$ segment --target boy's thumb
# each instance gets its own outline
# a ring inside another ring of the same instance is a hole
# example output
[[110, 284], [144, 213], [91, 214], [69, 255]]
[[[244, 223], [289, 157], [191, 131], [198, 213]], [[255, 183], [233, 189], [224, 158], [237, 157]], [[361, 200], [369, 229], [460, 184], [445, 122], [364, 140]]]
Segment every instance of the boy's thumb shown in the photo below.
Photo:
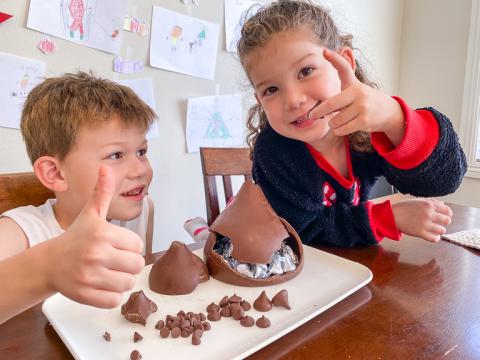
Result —
[[87, 202], [83, 210], [84, 213], [88, 213], [96, 215], [102, 218], [102, 219], [106, 219], [107, 214], [115, 189], [115, 180], [114, 175], [112, 171], [109, 167], [103, 165], [99, 167], [97, 183], [90, 198]]

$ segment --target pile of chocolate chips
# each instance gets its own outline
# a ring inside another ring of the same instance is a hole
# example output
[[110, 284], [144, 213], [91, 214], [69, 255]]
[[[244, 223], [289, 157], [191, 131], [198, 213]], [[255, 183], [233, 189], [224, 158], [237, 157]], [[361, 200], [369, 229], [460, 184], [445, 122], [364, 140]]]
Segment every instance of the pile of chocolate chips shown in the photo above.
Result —
[[270, 326], [270, 322], [267, 318], [263, 316], [256, 321], [250, 316], [245, 313], [251, 309], [250, 303], [239, 296], [235, 294], [232, 296], [225, 296], [219, 301], [218, 305], [212, 302], [206, 309], [208, 314], [207, 317], [210, 321], [217, 321], [224, 317], [230, 317], [235, 320], [239, 320], [240, 324], [245, 327], [252, 327], [256, 323], [257, 326], [261, 328], [265, 328]]
[[165, 338], [170, 337], [175, 338], [182, 337], [186, 338], [192, 335], [192, 345], [199, 345], [204, 331], [209, 331], [211, 328], [210, 324], [207, 320], [206, 316], [202, 313], [185, 312], [181, 309], [175, 316], [171, 315], [166, 316], [165, 320], [159, 320], [154, 328], [160, 330], [160, 337]]

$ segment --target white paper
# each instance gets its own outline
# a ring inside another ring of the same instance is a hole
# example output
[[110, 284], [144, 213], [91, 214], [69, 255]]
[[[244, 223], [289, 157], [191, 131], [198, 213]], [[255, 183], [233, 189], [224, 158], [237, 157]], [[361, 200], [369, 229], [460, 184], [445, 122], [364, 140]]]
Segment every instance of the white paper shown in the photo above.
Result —
[[153, 10], [151, 32], [150, 55], [150, 62], [151, 66], [208, 79], [214, 79], [220, 25], [155, 6]]
[[[228, 52], [236, 52], [236, 45], [240, 37], [240, 33], [244, 18], [248, 10], [248, 15], [250, 16], [254, 14], [256, 9], [260, 7], [265, 2], [261, 2], [252, 0], [225, 0], [224, 4], [225, 14], [225, 24], [226, 44], [226, 48]], [[250, 9], [253, 5], [254, 7]]]
[[30, 5], [27, 23], [27, 27], [47, 34], [90, 47], [111, 53], [119, 54], [121, 44], [123, 20], [128, 10], [128, 0], [31, 0]]
[[195, 152], [199, 151], [199, 147], [226, 147], [239, 146], [244, 144], [244, 135], [242, 119], [241, 94], [234, 94], [232, 95], [223, 95], [191, 98], [188, 100], [187, 119], [186, 131], [188, 152]]
[[[156, 112], [155, 100], [154, 93], [153, 82], [151, 78], [142, 78], [140, 79], [132, 79], [116, 80], [119, 84], [130, 87], [140, 98]], [[151, 126], [149, 130], [146, 135], [147, 139], [158, 137], [159, 134], [158, 124], [156, 120]]]
[[25, 100], [31, 89], [38, 84], [43, 81], [46, 67], [45, 62], [26, 58], [0, 52], [0, 77], [1, 81], [0, 92], [0, 109], [2, 109], [2, 114], [0, 117], [0, 126], [19, 129], [22, 108]]

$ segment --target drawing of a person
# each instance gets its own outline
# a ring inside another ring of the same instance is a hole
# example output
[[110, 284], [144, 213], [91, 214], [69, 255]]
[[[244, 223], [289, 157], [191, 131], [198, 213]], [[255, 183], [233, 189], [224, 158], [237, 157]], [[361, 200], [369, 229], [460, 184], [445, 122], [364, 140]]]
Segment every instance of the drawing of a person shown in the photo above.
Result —
[[70, 0], [68, 8], [73, 21], [70, 26], [70, 37], [73, 38], [76, 31], [79, 30], [80, 36], [80, 40], [83, 40], [84, 34], [84, 28], [83, 23], [84, 21], [85, 9], [83, 0]]
[[206, 31], [204, 28], [197, 36], [197, 42], [198, 46], [202, 46], [204, 39], [205, 41], [206, 35]]
[[[171, 30], [170, 32], [170, 39], [172, 47], [171, 49], [172, 51], [176, 51], [177, 49], [177, 43], [183, 33], [183, 28], [177, 25], [174, 25]], [[167, 41], [169, 38], [169, 37], [167, 37]]]

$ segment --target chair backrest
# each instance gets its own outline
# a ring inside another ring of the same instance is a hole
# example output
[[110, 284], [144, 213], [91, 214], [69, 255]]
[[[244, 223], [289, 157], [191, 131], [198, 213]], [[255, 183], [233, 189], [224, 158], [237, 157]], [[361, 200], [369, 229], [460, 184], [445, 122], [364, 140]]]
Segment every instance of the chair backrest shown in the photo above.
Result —
[[208, 225], [211, 225], [220, 212], [216, 182], [216, 176], [222, 176], [224, 190], [225, 202], [226, 204], [233, 195], [231, 176], [240, 175], [244, 176], [245, 181], [252, 179], [251, 173], [252, 169], [252, 162], [250, 158], [250, 148], [213, 148], [201, 147], [200, 153], [204, 183], [207, 217]]
[[20, 206], [31, 205], [38, 206], [44, 203], [48, 199], [54, 197], [54, 193], [43, 186], [36, 177], [33, 172], [27, 172], [25, 173], [3, 174], [0, 175], [0, 214], [6, 211]]

